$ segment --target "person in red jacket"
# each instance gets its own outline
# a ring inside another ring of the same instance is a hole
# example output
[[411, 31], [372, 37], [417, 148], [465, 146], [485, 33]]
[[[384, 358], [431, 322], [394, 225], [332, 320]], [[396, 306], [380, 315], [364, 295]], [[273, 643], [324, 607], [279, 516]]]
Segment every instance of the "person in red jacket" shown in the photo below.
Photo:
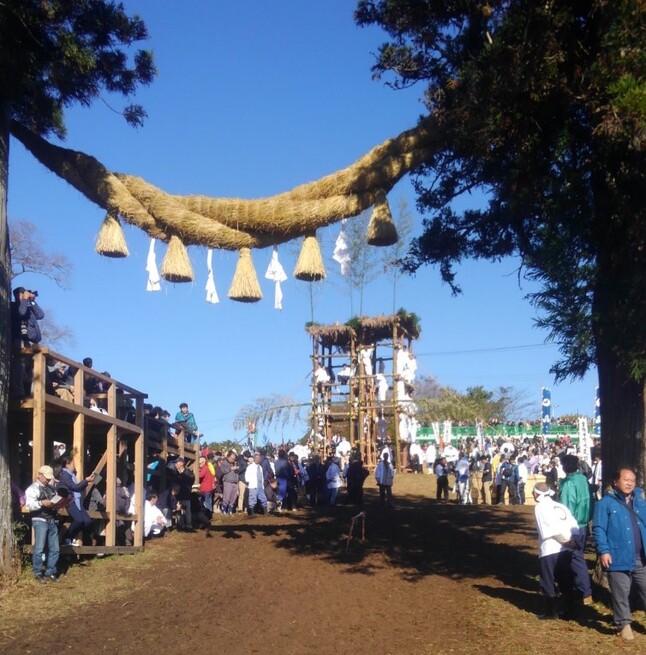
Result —
[[206, 457], [200, 455], [199, 460], [199, 474], [200, 492], [204, 507], [211, 512], [213, 511], [213, 491], [215, 483], [215, 477], [212, 472]]

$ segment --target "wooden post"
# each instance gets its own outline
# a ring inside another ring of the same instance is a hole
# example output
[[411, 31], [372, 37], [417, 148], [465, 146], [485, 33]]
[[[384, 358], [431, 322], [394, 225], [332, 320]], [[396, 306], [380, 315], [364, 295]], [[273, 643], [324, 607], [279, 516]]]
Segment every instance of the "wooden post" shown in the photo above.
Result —
[[144, 540], [144, 513], [145, 499], [143, 493], [145, 487], [146, 461], [146, 454], [145, 435], [143, 425], [144, 421], [143, 400], [142, 396], [137, 396], [135, 410], [135, 422], [141, 431], [135, 436], [134, 453], [134, 483], [136, 506], [135, 510], [138, 516], [134, 532], [133, 546], [138, 547], [143, 546]]
[[38, 351], [33, 354], [33, 424], [32, 442], [33, 444], [32, 451], [32, 480], [36, 479], [38, 469], [47, 462], [45, 436], [46, 422], [46, 401], [45, 397], [46, 389], [46, 358], [43, 352]]
[[[80, 412], [74, 417], [73, 432], [73, 445], [72, 449], [77, 476], [79, 480], [85, 478], [85, 416]], [[79, 367], [74, 378], [74, 402], [82, 406], [84, 395], [84, 372], [83, 367]]]
[[[106, 532], [105, 538], [106, 542], [106, 546], [116, 546], [116, 525], [117, 521], [116, 502], [117, 456], [117, 443], [118, 437], [116, 425], [111, 425], [107, 432], [106, 456], [107, 460], [106, 483], [106, 508], [109, 518], [105, 528]], [[112, 417], [116, 417], [116, 386], [113, 382], [108, 390], [108, 414]]]
[[160, 463], [157, 468], [158, 472], [161, 465], [162, 467], [160, 484], [160, 488], [163, 492], [167, 487], [167, 475], [168, 453], [168, 426], [165, 422], [161, 431], [161, 443], [162, 447], [160, 457]]

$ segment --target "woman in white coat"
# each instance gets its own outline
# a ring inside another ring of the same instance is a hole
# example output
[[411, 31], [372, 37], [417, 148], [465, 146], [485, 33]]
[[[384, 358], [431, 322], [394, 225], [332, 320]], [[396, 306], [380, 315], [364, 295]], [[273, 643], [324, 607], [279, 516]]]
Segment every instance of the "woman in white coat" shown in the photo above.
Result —
[[339, 458], [335, 457], [332, 461], [326, 472], [326, 476], [328, 496], [328, 501], [331, 506], [335, 506], [339, 488], [341, 488], [343, 484], [341, 475], [340, 462]]

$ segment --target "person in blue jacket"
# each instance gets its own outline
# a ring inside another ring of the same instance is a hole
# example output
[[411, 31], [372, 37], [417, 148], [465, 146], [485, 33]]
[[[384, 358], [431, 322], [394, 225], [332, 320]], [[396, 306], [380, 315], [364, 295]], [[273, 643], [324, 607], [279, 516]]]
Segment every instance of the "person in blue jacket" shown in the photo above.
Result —
[[631, 616], [629, 598], [632, 586], [636, 587], [643, 607], [646, 607], [646, 502], [643, 489], [636, 486], [636, 474], [632, 468], [624, 467], [615, 473], [612, 481], [613, 487], [595, 506], [593, 518], [593, 531], [597, 551], [602, 567], [607, 570], [610, 587], [614, 622], [622, 638], [629, 640], [634, 639], [631, 627]]

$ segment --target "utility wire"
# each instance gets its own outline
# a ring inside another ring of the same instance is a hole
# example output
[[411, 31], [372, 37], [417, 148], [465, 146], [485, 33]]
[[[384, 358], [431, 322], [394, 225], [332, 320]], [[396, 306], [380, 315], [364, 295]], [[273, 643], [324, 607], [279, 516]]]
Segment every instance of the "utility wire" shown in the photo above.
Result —
[[492, 348], [488, 348], [448, 351], [440, 351], [424, 353], [419, 353], [415, 352], [415, 357], [437, 356], [469, 354], [511, 351], [523, 350], [557, 346], [557, 344], [545, 343], [539, 344], [532, 344], [513, 346], [507, 346]]

